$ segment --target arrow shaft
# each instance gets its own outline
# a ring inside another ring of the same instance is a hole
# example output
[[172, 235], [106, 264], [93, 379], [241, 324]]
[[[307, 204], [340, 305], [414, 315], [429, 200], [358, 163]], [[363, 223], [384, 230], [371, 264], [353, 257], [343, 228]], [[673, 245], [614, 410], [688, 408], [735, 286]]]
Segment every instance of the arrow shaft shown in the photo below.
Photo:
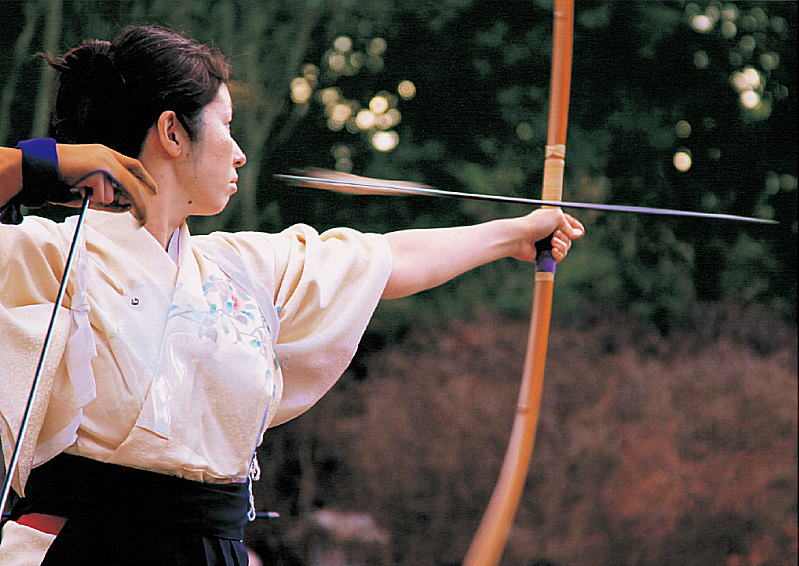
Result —
[[[527, 205], [554, 206], [565, 208], [594, 210], [614, 212], [675, 216], [768, 224], [778, 224], [773, 220], [735, 215], [634, 206], [603, 204], [527, 198], [443, 190], [430, 187], [415, 187], [395, 185], [388, 181], [368, 182], [347, 181], [297, 175], [274, 175], [279, 179], [301, 187], [322, 188], [308, 183], [322, 183], [336, 187], [357, 189], [361, 195], [414, 195], [434, 197], [478, 200]], [[337, 190], [331, 187], [327, 190]]]

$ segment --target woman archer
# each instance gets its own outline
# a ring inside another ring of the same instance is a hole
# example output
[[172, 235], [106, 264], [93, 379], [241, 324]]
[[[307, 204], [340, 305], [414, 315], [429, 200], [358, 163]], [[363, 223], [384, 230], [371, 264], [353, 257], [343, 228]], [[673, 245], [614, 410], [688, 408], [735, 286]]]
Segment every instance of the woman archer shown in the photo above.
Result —
[[[341, 227], [321, 234], [302, 224], [277, 233], [245, 232], [191, 236], [186, 225], [187, 216], [218, 214], [237, 190], [237, 170], [247, 159], [231, 135], [230, 65], [219, 52], [162, 27], [138, 26], [122, 30], [111, 42], [89, 40], [49, 63], [58, 71], [60, 81], [54, 115], [55, 139], [22, 142], [19, 150], [0, 149], [0, 201], [6, 221], [19, 222], [18, 203], [75, 202], [69, 185], [94, 170], [109, 171], [77, 183], [92, 187], [94, 210], [87, 212], [84, 254], [77, 260], [29, 426], [13, 487], [23, 496], [2, 531], [0, 563], [8, 566], [83, 564], [247, 564], [242, 530], [252, 509], [249, 486], [259, 472], [255, 452], [267, 428], [288, 421], [310, 408], [336, 381], [350, 361], [378, 300], [403, 297], [439, 285], [470, 269], [504, 257], [533, 261], [536, 241], [552, 236], [553, 257], [560, 262], [584, 229], [578, 221], [554, 208], [471, 226], [368, 234]], [[63, 269], [73, 225], [30, 216], [23, 223], [0, 226], [0, 326], [4, 335], [0, 433], [7, 461], [15, 441], [36, 358]], [[64, 182], [44, 190], [38, 180], [47, 176]]]

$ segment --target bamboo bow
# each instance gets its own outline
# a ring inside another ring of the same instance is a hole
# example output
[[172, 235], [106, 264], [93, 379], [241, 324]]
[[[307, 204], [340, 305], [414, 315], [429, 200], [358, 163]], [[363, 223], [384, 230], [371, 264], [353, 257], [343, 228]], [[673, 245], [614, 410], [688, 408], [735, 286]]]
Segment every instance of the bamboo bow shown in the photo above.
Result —
[[[464, 560], [464, 566], [496, 566], [501, 558], [524, 486], [533, 450], [538, 421], [548, 339], [555, 270], [555, 264], [549, 251], [539, 248], [536, 271], [530, 331], [517, 409], [510, 440], [498, 481], [480, 525]], [[545, 159], [542, 200], [562, 201], [562, 193], [571, 72], [574, 5], [572, 0], [555, 0], [553, 42], [548, 131]]]

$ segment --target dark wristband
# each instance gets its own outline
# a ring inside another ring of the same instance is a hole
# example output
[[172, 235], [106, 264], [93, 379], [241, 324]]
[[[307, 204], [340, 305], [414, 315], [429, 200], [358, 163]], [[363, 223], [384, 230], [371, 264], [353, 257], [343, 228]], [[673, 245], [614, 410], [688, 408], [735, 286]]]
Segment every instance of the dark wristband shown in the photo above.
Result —
[[57, 148], [55, 140], [51, 138], [34, 138], [19, 142], [17, 147], [22, 150], [22, 170], [23, 188], [19, 195], [21, 203], [28, 207], [36, 208], [44, 206], [48, 202], [67, 202], [75, 197], [70, 193], [68, 185], [60, 180], [59, 176]]
[[50, 202], [68, 202], [76, 197], [71, 193], [69, 185], [60, 180], [59, 175], [57, 150], [55, 140], [51, 138], [34, 138], [19, 142], [16, 147], [22, 151], [22, 162], [21, 166], [23, 186], [21, 191], [0, 208], [0, 223], [7, 224], [18, 224], [22, 222], [21, 206], [32, 208], [39, 208]]

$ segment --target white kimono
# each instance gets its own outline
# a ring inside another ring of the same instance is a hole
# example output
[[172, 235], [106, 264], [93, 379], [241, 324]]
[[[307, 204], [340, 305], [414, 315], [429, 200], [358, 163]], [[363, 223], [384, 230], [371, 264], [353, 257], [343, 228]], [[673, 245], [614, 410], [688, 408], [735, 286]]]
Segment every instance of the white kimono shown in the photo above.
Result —
[[[103, 461], [208, 482], [245, 481], [255, 449], [268, 426], [282, 423], [306, 411], [330, 388], [348, 365], [391, 272], [391, 253], [385, 237], [337, 228], [320, 235], [306, 225], [297, 225], [277, 234], [246, 232], [190, 236], [185, 225], [180, 229], [178, 264], [131, 215], [88, 211], [85, 229], [86, 253], [76, 258], [23, 448], [13, 487], [22, 494], [30, 469], [63, 451]], [[0, 226], [0, 432], [6, 463], [11, 455], [75, 225], [75, 217], [62, 224], [29, 216], [20, 226]]]

